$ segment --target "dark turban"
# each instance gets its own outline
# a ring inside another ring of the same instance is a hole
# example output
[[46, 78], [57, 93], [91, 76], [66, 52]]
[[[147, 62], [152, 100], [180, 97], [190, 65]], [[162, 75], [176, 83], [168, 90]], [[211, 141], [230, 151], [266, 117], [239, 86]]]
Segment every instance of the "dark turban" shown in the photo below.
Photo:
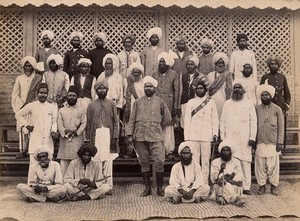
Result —
[[46, 88], [47, 90], [48, 91], [49, 91], [48, 86], [46, 83], [39, 83], [38, 88], [37, 86], [37, 91], [38, 93], [41, 88]]
[[136, 40], [136, 37], [132, 34], [128, 34], [124, 36], [122, 40], [122, 43], [124, 43], [126, 39], [130, 38], [128, 39], [130, 39], [132, 44], [134, 44]]
[[248, 38], [246, 34], [242, 33], [241, 34], [237, 34], [237, 36], [236, 41], [239, 42], [242, 38], [246, 40], [247, 42], [248, 40]]
[[79, 95], [79, 91], [78, 87], [74, 86], [76, 85], [71, 85], [69, 88], [68, 93], [71, 92], [72, 92], [76, 93], [77, 97]]
[[203, 87], [207, 90], [207, 89], [209, 85], [208, 78], [206, 76], [202, 75], [197, 77], [193, 80], [192, 85], [193, 88], [198, 88], [196, 87], [200, 84], [204, 86]]
[[92, 157], [94, 157], [95, 156], [97, 152], [97, 148], [89, 142], [88, 143], [84, 143], [80, 148], [77, 153], [77, 154], [81, 159], [81, 157], [84, 153], [89, 152]]

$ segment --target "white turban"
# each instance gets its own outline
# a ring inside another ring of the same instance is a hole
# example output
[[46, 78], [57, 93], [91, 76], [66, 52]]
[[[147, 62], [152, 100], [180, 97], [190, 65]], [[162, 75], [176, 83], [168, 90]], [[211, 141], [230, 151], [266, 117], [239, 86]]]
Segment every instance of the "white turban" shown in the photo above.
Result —
[[107, 53], [103, 59], [103, 63], [102, 61], [103, 67], [105, 67], [105, 63], [108, 58], [112, 59], [113, 65], [113, 70], [117, 70], [119, 67], [119, 61], [118, 57], [113, 54], [109, 53], [108, 54]]
[[145, 76], [143, 79], [143, 81], [144, 85], [148, 83], [152, 84], [155, 88], [157, 87], [158, 83], [159, 82], [152, 77], [150, 76]]
[[26, 56], [22, 59], [21, 64], [23, 68], [26, 62], [29, 62], [35, 70], [36, 67], [37, 65], [36, 59], [31, 56]]
[[76, 37], [78, 37], [81, 42], [83, 38], [83, 34], [81, 32], [75, 31], [71, 33], [70, 36], [70, 40], [71, 40]]
[[154, 34], [158, 36], [159, 40], [162, 36], [162, 29], [158, 27], [154, 27], [154, 28], [149, 29], [146, 35], [146, 36], [149, 40], [153, 34], [154, 36]]
[[41, 37], [42, 39], [45, 35], [46, 36], [51, 40], [53, 40], [54, 36], [54, 32], [53, 32], [49, 30], [45, 30], [41, 33]]
[[275, 94], [275, 88], [271, 85], [268, 84], [268, 80], [265, 80], [267, 81], [263, 84], [259, 86], [258, 87], [256, 92], [258, 97], [259, 96], [260, 97], [263, 92], [268, 92], [271, 96], [273, 98]]
[[226, 146], [230, 147], [231, 151], [233, 150], [233, 143], [228, 139], [223, 140], [219, 145], [218, 148], [219, 154], [221, 152], [222, 148]]
[[78, 66], [83, 63], [87, 63], [90, 67], [92, 63], [90, 59], [86, 58], [80, 58], [78, 62]]
[[214, 45], [213, 41], [211, 39], [207, 38], [203, 38], [200, 42], [200, 46], [208, 45], [209, 47], [213, 47]]
[[178, 152], [179, 156], [182, 150], [183, 149], [187, 146], [190, 148], [191, 152], [192, 152], [195, 146], [194, 146], [193, 142], [189, 141], [184, 141], [186, 142], [183, 142], [179, 145], [178, 150]]
[[165, 61], [167, 65], [172, 66], [173, 66], [175, 61], [174, 60], [173, 56], [167, 52], [163, 52], [159, 54], [158, 57], [158, 63], [162, 57]]
[[43, 152], [49, 153], [48, 154], [48, 159], [51, 160], [52, 160], [53, 156], [53, 155], [50, 151], [50, 147], [49, 147], [45, 145], [42, 146], [38, 148], [37, 149], [34, 153], [34, 155], [33, 155], [36, 160], [38, 160], [37, 155]]
[[232, 84], [233, 88], [236, 84], [240, 84], [244, 90], [246, 89], [245, 84], [246, 83], [244, 79], [240, 78], [236, 79], [235, 79]]
[[133, 69], [135, 69], [135, 68], [141, 71], [141, 74], [145, 73], [144, 72], [144, 66], [142, 64], [138, 62], [135, 62], [131, 64], [128, 70], [128, 74], [129, 72], [131, 74]]
[[94, 32], [93, 41], [94, 41], [98, 38], [100, 38], [104, 43], [104, 45], [107, 41], [106, 34], [103, 32], [96, 32], [95, 34]]
[[214, 64], [221, 59], [225, 62], [225, 65], [228, 65], [229, 64], [229, 60], [227, 55], [224, 53], [220, 52], [216, 52], [213, 57], [213, 62]]
[[197, 67], [199, 64], [199, 59], [196, 57], [198, 56], [192, 55], [190, 56], [189, 56], [187, 61], [191, 61], [194, 62], [194, 63]]
[[54, 60], [57, 65], [62, 65], [63, 63], [63, 59], [61, 55], [57, 54], [51, 54], [47, 59], [47, 63], [49, 66], [49, 62], [52, 60]]

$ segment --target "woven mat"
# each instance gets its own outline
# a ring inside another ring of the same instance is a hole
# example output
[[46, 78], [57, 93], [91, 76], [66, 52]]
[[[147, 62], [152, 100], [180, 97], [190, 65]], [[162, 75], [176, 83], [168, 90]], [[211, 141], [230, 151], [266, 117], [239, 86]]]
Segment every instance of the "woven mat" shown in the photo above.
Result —
[[[222, 207], [212, 200], [208, 200], [199, 204], [185, 204], [173, 205], [165, 199], [154, 194], [148, 197], [142, 198], [138, 196], [143, 189], [142, 183], [131, 183], [115, 184], [112, 196], [107, 196], [102, 199], [93, 201], [65, 202], [60, 204], [52, 203], [27, 203], [18, 195], [14, 186], [0, 187], [0, 219], [10, 217], [19, 220], [79, 220], [140, 220], [150, 218], [196, 218], [201, 219], [205, 218], [222, 217], [226, 218], [235, 217], [246, 217], [250, 218], [267, 217], [272, 217], [276, 218], [283, 217], [300, 217], [300, 212], [299, 208], [300, 202], [300, 182], [292, 184], [285, 182], [281, 182], [278, 188], [279, 192], [279, 196], [274, 196], [269, 193], [261, 196], [257, 195], [248, 196], [245, 206], [240, 208], [233, 205], [226, 205]], [[253, 184], [252, 191], [255, 195], [258, 190], [258, 185]], [[155, 188], [151, 191], [155, 194]]]

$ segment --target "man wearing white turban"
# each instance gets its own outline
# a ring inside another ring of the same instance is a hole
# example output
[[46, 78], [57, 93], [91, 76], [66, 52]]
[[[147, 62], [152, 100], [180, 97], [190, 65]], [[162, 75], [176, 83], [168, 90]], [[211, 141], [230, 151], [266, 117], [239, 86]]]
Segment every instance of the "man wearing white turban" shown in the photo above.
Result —
[[271, 194], [278, 195], [276, 187], [278, 186], [279, 182], [279, 156], [283, 146], [284, 134], [284, 119], [283, 114], [279, 106], [272, 102], [272, 98], [275, 94], [275, 88], [271, 85], [266, 83], [259, 86], [257, 90], [257, 95], [260, 97], [262, 104], [258, 105], [256, 109], [257, 113], [258, 126], [257, 141], [257, 147], [255, 155], [255, 175], [258, 183], [260, 187], [258, 193], [261, 195], [266, 192], [266, 187], [267, 179], [269, 179], [271, 186]]
[[70, 34], [70, 44], [72, 45], [72, 49], [68, 50], [64, 55], [64, 63], [63, 72], [64, 70], [67, 74], [68, 73], [70, 80], [74, 75], [79, 73], [79, 69], [78, 62], [81, 58], [88, 58], [88, 53], [86, 50], [82, 49], [81, 43], [83, 39], [83, 34], [80, 32], [75, 31]]
[[[42, 75], [36, 74], [35, 69], [37, 64], [35, 59], [31, 56], [27, 56], [22, 59], [21, 63], [23, 70], [23, 74], [17, 77], [12, 91], [11, 97], [12, 107], [15, 114], [29, 103], [35, 101], [37, 94], [37, 89], [38, 85], [42, 80]], [[28, 150], [28, 130], [21, 128], [17, 120], [17, 130], [19, 133], [19, 145], [20, 155], [19, 153], [16, 158], [25, 157]]]
[[163, 184], [164, 172], [165, 151], [163, 143], [164, 138], [163, 135], [163, 129], [168, 125], [171, 120], [171, 116], [168, 108], [166, 104], [162, 99], [155, 95], [156, 88], [158, 83], [155, 79], [150, 76], [146, 76], [143, 80], [144, 84], [144, 91], [146, 96], [136, 100], [133, 105], [129, 121], [126, 129], [127, 139], [129, 144], [133, 145], [134, 139], [135, 141], [136, 152], [141, 166], [141, 171], [146, 189], [142, 192], [140, 196], [143, 197], [151, 195], [151, 188], [150, 177], [151, 173], [150, 168], [150, 158], [154, 160], [153, 164], [156, 169], [157, 193], [160, 196], [164, 196]]
[[232, 145], [231, 140], [223, 140], [219, 145], [218, 149], [220, 154], [220, 157], [212, 161], [211, 168], [211, 180], [214, 185], [214, 188], [216, 196], [216, 200], [218, 204], [224, 205], [225, 203], [234, 204], [240, 207], [245, 204], [245, 197], [246, 196], [242, 195], [243, 190], [242, 186], [243, 180], [243, 173], [241, 165], [239, 160], [233, 157]]
[[243, 172], [244, 177], [243, 186], [244, 194], [251, 195], [250, 186], [251, 188], [251, 172], [252, 150], [255, 146], [255, 142], [257, 131], [257, 118], [254, 104], [248, 99], [244, 97], [245, 90], [244, 89], [244, 82], [240, 77], [233, 82], [233, 92], [230, 100], [228, 100], [225, 102], [220, 120], [220, 130], [221, 140], [228, 139], [232, 141], [231, 147], [233, 156], [234, 157], [240, 160]]
[[204, 74], [205, 76], [214, 70], [213, 58], [213, 54], [211, 52], [212, 48], [214, 45], [213, 41], [210, 39], [205, 37], [201, 40], [200, 45], [202, 52], [201, 56], [199, 58], [199, 64], [198, 68], [199, 72]]
[[123, 84], [121, 75], [119, 73], [119, 61], [118, 57], [112, 54], [107, 54], [103, 59], [103, 65], [105, 69], [100, 75], [97, 80], [98, 81], [96, 82], [106, 80], [109, 86], [107, 97], [107, 98], [115, 103], [118, 109], [122, 108], [124, 103], [123, 90]]
[[230, 59], [229, 70], [234, 75], [234, 79], [241, 78], [242, 76], [243, 66], [246, 62], [252, 64], [253, 72], [252, 78], [257, 79], [257, 68], [255, 56], [254, 52], [248, 49], [248, 42], [247, 44], [248, 39], [247, 35], [243, 33], [239, 34], [237, 34], [237, 36], [236, 40], [238, 48], [237, 50], [232, 52]]
[[124, 36], [122, 41], [123, 45], [123, 49], [124, 48], [117, 56], [119, 60], [120, 65], [119, 70], [119, 72], [123, 79], [129, 76], [130, 74], [128, 71], [128, 69], [132, 63], [136, 62], [141, 63], [140, 54], [132, 48], [136, 40], [136, 37], [132, 34], [128, 34]]
[[173, 159], [174, 157], [172, 153], [175, 147], [174, 126], [175, 119], [178, 115], [180, 110], [179, 100], [180, 86], [179, 87], [180, 82], [180, 78], [178, 73], [171, 69], [174, 63], [174, 60], [170, 54], [166, 52], [164, 52], [158, 55], [158, 64], [159, 62], [158, 69], [152, 73], [152, 77], [158, 81], [158, 87], [157, 85], [156, 95], [164, 100], [166, 103], [172, 116], [173, 120], [169, 122], [168, 126], [165, 128], [164, 132], [165, 136], [164, 143], [166, 154], [168, 159]]
[[89, 50], [89, 57], [92, 62], [91, 69], [91, 75], [95, 76], [96, 78], [96, 80], [99, 76], [104, 70], [105, 69], [102, 63], [103, 63], [103, 58], [104, 58], [106, 54], [111, 53], [113, 52], [105, 47], [104, 47], [107, 41], [107, 38], [105, 33], [103, 32], [96, 32], [93, 37], [93, 41], [96, 47], [95, 49]]
[[157, 27], [155, 27], [150, 29], [149, 29], [146, 35], [151, 45], [144, 48], [141, 54], [142, 63], [145, 69], [145, 75], [151, 75], [152, 72], [157, 70], [158, 66], [158, 62], [157, 59], [158, 55], [164, 51], [164, 49], [163, 48], [159, 46], [159, 42], [162, 36], [162, 32], [161, 28]]
[[193, 145], [190, 141], [180, 143], [178, 151], [179, 156], [180, 154], [181, 161], [173, 165], [170, 176], [169, 184], [171, 184], [165, 188], [165, 195], [168, 199], [170, 201], [174, 204], [185, 202], [189, 203], [190, 202], [200, 203], [202, 201], [208, 198], [209, 193], [210, 189], [208, 185], [205, 183], [201, 169], [201, 165], [193, 160]]
[[64, 99], [66, 97], [68, 88], [69, 88], [70, 82], [68, 74], [66, 72], [62, 71], [61, 67], [63, 63], [63, 58], [58, 54], [53, 54], [48, 57], [47, 62], [47, 66], [51, 67], [43, 75], [43, 82], [47, 84], [49, 89], [47, 101], [50, 103], [53, 103], [57, 108], [61, 107]]
[[50, 55], [55, 54], [60, 54], [60, 52], [54, 47], [51, 44], [54, 38], [54, 34], [52, 31], [48, 30], [44, 30], [41, 34], [42, 44], [43, 42], [44, 47], [42, 48], [37, 49], [37, 51], [35, 57], [36, 61], [39, 62], [43, 62], [44, 71], [48, 71], [49, 69], [48, 63], [47, 60]]
[[213, 63], [215, 67], [215, 71], [211, 72], [207, 75], [209, 82], [209, 87], [208, 92], [209, 94], [216, 103], [217, 108], [219, 117], [220, 118], [222, 111], [223, 106], [226, 100], [230, 99], [231, 94], [232, 90], [232, 83], [233, 79], [232, 75], [233, 74], [228, 71], [228, 66], [229, 60], [226, 54], [224, 53], [216, 52], [213, 57]]
[[[138, 63], [132, 63], [129, 68], [129, 73], [131, 73], [130, 76], [126, 77], [123, 81], [124, 100], [125, 102], [124, 108], [123, 123], [125, 128], [128, 123], [133, 104], [135, 100], [144, 96], [144, 84], [142, 76], [144, 75], [144, 68], [142, 64]], [[132, 153], [133, 149], [131, 145], [126, 145], [126, 149], [120, 152], [124, 154], [123, 157], [126, 158], [133, 154]]]

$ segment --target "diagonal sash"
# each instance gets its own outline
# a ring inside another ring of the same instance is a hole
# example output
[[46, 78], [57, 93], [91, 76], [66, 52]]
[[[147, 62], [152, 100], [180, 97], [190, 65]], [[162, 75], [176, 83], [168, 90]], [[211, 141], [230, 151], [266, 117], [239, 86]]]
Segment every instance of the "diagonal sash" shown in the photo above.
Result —
[[198, 106], [191, 112], [192, 117], [205, 106], [206, 106], [206, 105], [210, 100], [212, 98], [207, 97], [209, 98], [207, 98]]

